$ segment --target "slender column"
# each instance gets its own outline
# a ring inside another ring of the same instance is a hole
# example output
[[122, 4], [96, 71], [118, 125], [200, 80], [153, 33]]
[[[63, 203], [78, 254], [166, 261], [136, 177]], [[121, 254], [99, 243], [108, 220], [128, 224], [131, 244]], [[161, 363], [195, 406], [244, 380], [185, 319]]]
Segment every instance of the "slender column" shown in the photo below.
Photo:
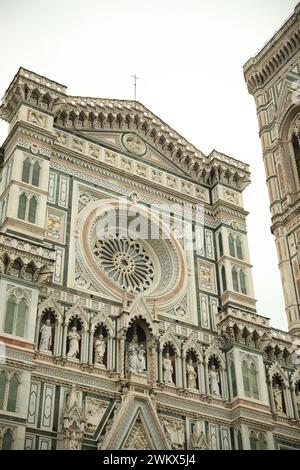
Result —
[[181, 363], [182, 361], [182, 374], [183, 384], [183, 388], [185, 389], [187, 388], [187, 384], [186, 369], [186, 364], [184, 355], [183, 355], [182, 359]]
[[89, 333], [89, 361], [88, 361], [91, 366], [93, 363], [93, 354], [94, 336], [94, 331], [92, 328]]
[[198, 387], [197, 387], [200, 393], [202, 393], [202, 389], [201, 391], [202, 386], [201, 371], [200, 362], [198, 359], [197, 364], [197, 373]]
[[81, 336], [80, 347], [80, 362], [83, 363], [84, 363], [85, 359], [85, 355], [86, 339], [86, 331], [83, 331]]
[[159, 375], [158, 379], [160, 383], [163, 383], [163, 375], [162, 358], [162, 351], [160, 347], [159, 348], [159, 369], [158, 371]]
[[125, 337], [123, 336], [122, 335], [119, 341], [120, 350], [119, 351], [119, 365], [118, 370], [119, 368], [120, 377], [123, 379], [125, 375], [124, 371], [125, 353]]
[[271, 409], [272, 412], [276, 413], [276, 411], [275, 407], [273, 391], [272, 384], [270, 381], [271, 380], [268, 380], [268, 384], [269, 394]]
[[107, 343], [107, 370], [113, 370], [113, 356], [112, 358], [113, 350], [113, 344], [112, 337], [110, 336], [108, 336]]
[[68, 325], [66, 324], [64, 324], [63, 331], [63, 336], [62, 353], [62, 357], [65, 358], [66, 358], [67, 348], [67, 339]]
[[284, 384], [283, 392], [286, 408], [286, 413], [288, 417], [293, 417], [292, 406], [291, 399], [289, 391], [289, 387], [288, 389]]
[[202, 361], [199, 362], [198, 366], [200, 373], [199, 377], [200, 387], [199, 386], [200, 391], [202, 394], [206, 394], [206, 388], [205, 373], [204, 366]]
[[204, 368], [205, 377], [206, 385], [206, 393], [209, 394], [210, 394], [209, 379], [208, 369], [208, 365], [209, 364], [205, 363]]
[[36, 326], [35, 343], [35, 349], [38, 350], [39, 350], [39, 346], [38, 342], [40, 330], [41, 318], [42, 317], [38, 316]]
[[150, 350], [151, 369], [151, 373], [150, 377], [154, 384], [156, 381], [157, 374], [156, 370], [157, 368], [156, 351], [156, 347], [155, 343], [151, 345]]
[[58, 354], [58, 347], [59, 341], [60, 325], [58, 321], [56, 321], [55, 324], [54, 340], [53, 351], [53, 356], [57, 356]]
[[223, 380], [224, 386], [224, 390], [222, 390], [223, 398], [227, 400], [229, 399], [228, 390], [228, 388], [227, 373], [225, 369], [224, 371], [222, 371]]
[[291, 385], [291, 394], [292, 402], [294, 413], [295, 419], [299, 419], [299, 414], [297, 406], [295, 391], [295, 389], [294, 385]]
[[58, 321], [57, 325], [57, 329], [55, 333], [56, 338], [57, 336], [56, 346], [57, 346], [54, 352], [54, 355], [57, 356], [61, 356], [62, 354], [62, 341], [63, 329], [62, 322], [60, 321]]
[[175, 368], [177, 369], [176, 374], [176, 386], [180, 388], [182, 388], [182, 373], [181, 360], [181, 356], [177, 355], [176, 354], [175, 364], [176, 364]]

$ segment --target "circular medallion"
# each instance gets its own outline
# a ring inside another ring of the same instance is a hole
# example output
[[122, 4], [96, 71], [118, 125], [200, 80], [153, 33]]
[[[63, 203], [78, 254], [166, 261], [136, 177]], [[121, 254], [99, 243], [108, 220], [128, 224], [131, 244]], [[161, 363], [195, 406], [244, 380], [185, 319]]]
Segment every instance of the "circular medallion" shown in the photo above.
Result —
[[118, 284], [123, 289], [130, 292], [135, 293], [143, 292], [149, 288], [153, 282], [154, 272], [153, 264], [149, 256], [141, 245], [136, 241], [129, 239], [122, 239], [117, 238], [113, 239], [96, 240], [93, 251], [103, 271], [113, 282]]
[[131, 153], [135, 155], [141, 156], [145, 154], [147, 149], [146, 145], [142, 139], [138, 136], [136, 134], [130, 133], [131, 134], [127, 134], [123, 135], [123, 143], [125, 148]]

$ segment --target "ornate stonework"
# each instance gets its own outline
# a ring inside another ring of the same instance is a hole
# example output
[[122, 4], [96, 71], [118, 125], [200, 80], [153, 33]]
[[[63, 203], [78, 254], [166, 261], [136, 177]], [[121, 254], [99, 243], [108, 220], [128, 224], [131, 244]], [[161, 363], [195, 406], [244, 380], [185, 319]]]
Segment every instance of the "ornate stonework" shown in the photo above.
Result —
[[[0, 371], [1, 397], [0, 448], [27, 449], [172, 450], [252, 448], [254, 436], [270, 450], [286, 445], [300, 448], [299, 423], [300, 380], [295, 359], [295, 338], [290, 334], [273, 329], [268, 319], [256, 314], [242, 193], [249, 183], [249, 166], [217, 151], [206, 156], [142, 105], [133, 101], [96, 99], [69, 96], [65, 86], [21, 68], [16, 75], [4, 96], [0, 112], [12, 129], [1, 153], [0, 206], [0, 363], [3, 357], [1, 345], [5, 346], [5, 363]], [[295, 258], [298, 254], [298, 237], [288, 240], [289, 249]], [[109, 225], [115, 236], [101, 236], [100, 229]], [[135, 237], [130, 230], [134, 227], [139, 236]], [[283, 229], [276, 225], [280, 238]]]

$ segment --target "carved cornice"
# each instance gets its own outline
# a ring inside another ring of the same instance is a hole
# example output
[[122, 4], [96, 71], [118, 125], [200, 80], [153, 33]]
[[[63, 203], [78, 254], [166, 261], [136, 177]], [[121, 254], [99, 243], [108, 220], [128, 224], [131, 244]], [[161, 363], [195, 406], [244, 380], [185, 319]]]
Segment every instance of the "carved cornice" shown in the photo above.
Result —
[[102, 131], [117, 131], [137, 134], [151, 146], [155, 148], [174, 166], [181, 170], [192, 180], [196, 182], [211, 185], [225, 178], [228, 184], [241, 190], [246, 188], [250, 181], [249, 166], [214, 150], [207, 157], [198, 149], [139, 102], [85, 97], [67, 96], [65, 87], [38, 75], [21, 68], [5, 94], [3, 102], [0, 108], [0, 117], [10, 123], [20, 104], [24, 103], [39, 109], [45, 113], [53, 115], [56, 123], [64, 130], [72, 129], [78, 135], [85, 139], [85, 131], [97, 130]]
[[268, 42], [255, 57], [251, 58], [244, 66], [244, 73], [248, 88], [250, 94], [254, 94], [257, 88], [264, 86], [266, 82], [276, 74], [280, 68], [288, 62], [293, 55], [299, 51], [300, 43], [300, 29], [299, 25], [300, 15], [300, 5], [298, 4], [295, 9], [294, 13], [290, 17]]
[[51, 282], [54, 270], [55, 258], [55, 250], [27, 241], [0, 232], [0, 272], [4, 272], [5, 274], [9, 274], [13, 263], [16, 260], [20, 260], [22, 267], [20, 277], [24, 276], [27, 266], [30, 265], [34, 267], [34, 273], [32, 281], [40, 286], [44, 285]]

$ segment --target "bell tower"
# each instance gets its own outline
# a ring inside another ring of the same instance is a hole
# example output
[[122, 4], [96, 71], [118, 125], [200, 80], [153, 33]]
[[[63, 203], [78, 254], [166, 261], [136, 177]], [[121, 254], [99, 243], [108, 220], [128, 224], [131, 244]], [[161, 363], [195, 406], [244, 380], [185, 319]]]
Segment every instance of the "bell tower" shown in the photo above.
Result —
[[289, 330], [292, 334], [300, 334], [300, 159], [300, 2], [290, 17], [258, 54], [247, 62], [244, 67], [245, 78], [249, 93], [255, 98], [266, 176], [266, 181], [269, 193], [272, 222], [271, 230], [275, 238]]

